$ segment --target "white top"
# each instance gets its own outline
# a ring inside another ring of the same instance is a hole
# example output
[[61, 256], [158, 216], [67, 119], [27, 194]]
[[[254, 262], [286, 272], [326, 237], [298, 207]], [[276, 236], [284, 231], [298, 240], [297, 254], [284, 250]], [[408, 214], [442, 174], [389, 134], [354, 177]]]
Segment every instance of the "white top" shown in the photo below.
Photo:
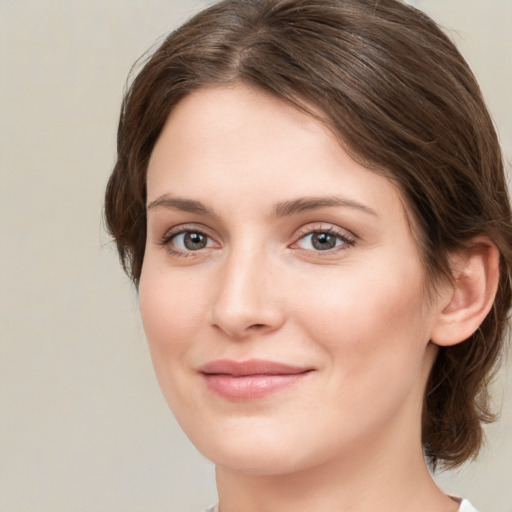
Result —
[[[463, 499], [458, 510], [458, 512], [477, 512], [477, 511], [471, 504], [468, 500], [464, 499]], [[203, 510], [203, 512], [218, 512], [217, 506], [213, 505]]]
[[458, 512], [477, 512], [477, 511], [471, 504], [468, 500], [464, 499], [463, 499], [458, 510]]

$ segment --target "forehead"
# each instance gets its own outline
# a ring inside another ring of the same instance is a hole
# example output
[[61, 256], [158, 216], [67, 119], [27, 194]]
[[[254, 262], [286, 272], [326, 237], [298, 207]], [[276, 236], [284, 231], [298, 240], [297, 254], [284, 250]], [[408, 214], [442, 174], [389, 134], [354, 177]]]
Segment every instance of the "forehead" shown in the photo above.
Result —
[[239, 212], [254, 207], [270, 207], [277, 202], [309, 196], [344, 196], [376, 210], [383, 210], [399, 219], [406, 213], [399, 192], [391, 180], [366, 168], [352, 159], [342, 147], [333, 132], [317, 119], [300, 111], [284, 101], [267, 93], [241, 85], [226, 87], [213, 87], [200, 89], [185, 97], [172, 111], [151, 156], [148, 168], [148, 202], [154, 201], [159, 194], [170, 194], [205, 201], [219, 209], [235, 207]]

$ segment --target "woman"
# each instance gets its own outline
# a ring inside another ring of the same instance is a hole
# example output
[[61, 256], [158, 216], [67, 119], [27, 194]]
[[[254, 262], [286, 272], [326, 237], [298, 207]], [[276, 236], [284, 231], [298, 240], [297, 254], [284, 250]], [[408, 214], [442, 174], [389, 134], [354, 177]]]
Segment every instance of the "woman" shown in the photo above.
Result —
[[118, 160], [106, 192], [106, 216], [123, 264], [138, 289], [144, 326], [160, 386], [179, 423], [198, 449], [216, 464], [220, 512], [285, 511], [471, 511], [469, 502], [446, 496], [433, 482], [428, 467], [454, 467], [477, 455], [482, 439], [482, 424], [494, 418], [487, 404], [487, 384], [501, 355], [507, 312], [510, 306], [511, 214], [497, 137], [474, 77], [455, 47], [426, 15], [395, 0], [226, 0], [206, 9], [169, 36], [140, 71], [125, 98], [119, 127]]

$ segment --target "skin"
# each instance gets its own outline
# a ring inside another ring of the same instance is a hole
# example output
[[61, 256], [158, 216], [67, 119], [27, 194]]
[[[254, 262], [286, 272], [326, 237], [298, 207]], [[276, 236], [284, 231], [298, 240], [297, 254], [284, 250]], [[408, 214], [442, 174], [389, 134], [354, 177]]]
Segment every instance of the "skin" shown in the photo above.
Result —
[[[455, 511], [459, 506], [436, 487], [426, 467], [421, 448], [421, 410], [426, 381], [438, 349], [430, 340], [448, 303], [445, 293], [427, 301], [424, 272], [400, 194], [388, 179], [374, 173], [352, 160], [323, 125], [275, 98], [241, 85], [203, 89], [190, 94], [173, 110], [154, 149], [148, 168], [148, 236], [139, 292], [142, 317], [156, 373], [165, 398], [185, 432], [201, 452], [216, 464], [221, 512], [280, 511]], [[229, 400], [209, 390], [199, 370], [206, 363], [220, 359], [244, 361], [256, 358], [275, 361], [312, 370], [298, 383], [264, 397], [251, 400]], [[327, 232], [336, 247], [314, 246], [312, 232]], [[203, 245], [186, 246], [193, 233], [203, 233]]]

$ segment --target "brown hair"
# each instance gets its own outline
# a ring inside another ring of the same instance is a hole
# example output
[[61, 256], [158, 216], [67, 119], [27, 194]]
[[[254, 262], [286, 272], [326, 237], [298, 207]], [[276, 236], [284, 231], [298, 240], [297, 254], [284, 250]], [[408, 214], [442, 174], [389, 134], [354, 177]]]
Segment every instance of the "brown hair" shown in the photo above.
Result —
[[478, 453], [482, 440], [482, 422], [492, 421], [487, 386], [500, 358], [511, 297], [510, 266], [512, 251], [511, 214], [498, 139], [473, 74], [455, 46], [427, 15], [396, 0], [224, 0], [199, 13], [169, 36], [144, 65], [124, 98], [118, 133], [118, 159], [107, 187], [105, 209], [107, 225], [115, 240], [124, 269], [138, 286], [143, 261], [146, 232], [146, 168], [153, 148], [172, 108], [185, 96], [201, 86], [239, 82], [265, 90], [305, 111], [310, 103], [325, 115], [325, 121], [355, 159], [396, 182], [408, 203], [428, 277], [450, 276], [448, 253], [463, 248], [477, 235], [486, 235], [500, 251], [501, 276], [493, 308], [476, 333], [459, 345], [440, 349], [427, 386], [423, 417], [423, 442], [427, 460], [433, 465], [456, 466]]

